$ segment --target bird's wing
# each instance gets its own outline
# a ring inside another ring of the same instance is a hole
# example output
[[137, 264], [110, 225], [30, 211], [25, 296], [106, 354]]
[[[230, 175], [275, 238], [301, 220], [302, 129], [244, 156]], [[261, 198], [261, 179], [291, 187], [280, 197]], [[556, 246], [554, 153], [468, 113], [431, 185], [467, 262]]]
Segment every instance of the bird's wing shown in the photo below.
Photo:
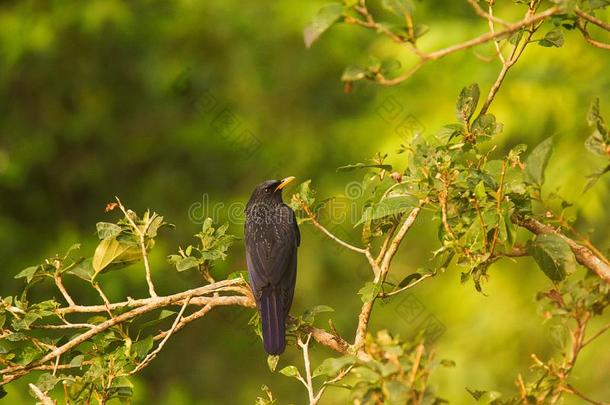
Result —
[[278, 221], [273, 225], [277, 226], [272, 233], [275, 237], [270, 241], [265, 241], [252, 237], [256, 232], [247, 232], [246, 249], [246, 260], [253, 292], [257, 295], [269, 284], [275, 288], [279, 288], [285, 296], [284, 304], [289, 308], [292, 301], [296, 279], [296, 271], [297, 247], [300, 243], [300, 233], [294, 217], [294, 212], [286, 206], [286, 210], [281, 210], [285, 220]]

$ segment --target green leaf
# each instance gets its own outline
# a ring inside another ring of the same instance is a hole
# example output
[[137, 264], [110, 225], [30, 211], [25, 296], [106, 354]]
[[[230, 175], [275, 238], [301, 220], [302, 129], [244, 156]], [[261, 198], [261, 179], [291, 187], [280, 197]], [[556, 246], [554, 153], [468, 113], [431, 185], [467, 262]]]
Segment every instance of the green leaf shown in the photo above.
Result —
[[201, 262], [201, 261], [196, 258], [192, 257], [186, 257], [179, 260], [176, 264], [176, 269], [179, 273], [180, 272], [188, 270], [192, 268], [197, 268]]
[[356, 362], [356, 357], [349, 355], [336, 358], [327, 358], [313, 371], [312, 377], [316, 377], [321, 375], [325, 375], [333, 377], [342, 369], [347, 366], [352, 365]]
[[286, 376], [296, 378], [298, 375], [299, 377], [299, 372], [297, 368], [294, 366], [290, 365], [285, 367], [278, 371], [280, 373]]
[[479, 87], [477, 83], [472, 84], [463, 88], [459, 96], [456, 106], [456, 116], [460, 121], [465, 123], [469, 121], [473, 114], [478, 104], [480, 94]]
[[564, 38], [561, 29], [555, 28], [548, 32], [547, 32], [543, 39], [538, 42], [539, 45], [545, 47], [561, 47], [564, 43]]
[[78, 355], [73, 358], [72, 359], [69, 364], [73, 367], [81, 367], [82, 364], [84, 359], [84, 355]]
[[366, 381], [370, 383], [378, 382], [381, 377], [380, 374], [376, 372], [368, 367], [363, 366], [353, 368], [351, 372], [358, 377], [358, 379]]
[[552, 233], [536, 235], [529, 247], [530, 253], [540, 268], [552, 281], [557, 282], [564, 280], [568, 274], [573, 273], [576, 269], [577, 264], [573, 253], [569, 246], [559, 235]]
[[36, 265], [38, 266], [31, 266], [26, 268], [16, 275], [14, 277], [15, 279], [22, 278], [26, 278], [26, 282], [29, 283], [32, 279], [38, 270], [39, 270], [40, 266]]
[[5, 396], [6, 398], [7, 393], [2, 385], [1, 387], [0, 385], [0, 399], [4, 398]]
[[479, 202], [484, 202], [486, 199], [485, 184], [483, 180], [482, 180], [475, 186], [474, 191], [474, 193]]
[[595, 184], [599, 179], [600, 177], [606, 173], [610, 172], [610, 165], [607, 166], [599, 170], [598, 171], [587, 176], [588, 180], [585, 186], [584, 191], [585, 192], [595, 185]]
[[304, 30], [304, 39], [305, 45], [308, 49], [323, 33], [340, 19], [343, 11], [343, 6], [339, 3], [331, 3], [322, 7], [314, 17], [308, 26]]
[[115, 239], [103, 239], [96, 249], [92, 260], [92, 264], [95, 276], [101, 272], [105, 268], [118, 258], [129, 249], [130, 246], [119, 242]]
[[509, 35], [508, 42], [512, 44], [512, 45], [516, 45], [521, 41], [523, 34], [523, 29], [520, 29]]
[[274, 372], [277, 366], [279, 360], [279, 356], [277, 355], [268, 355], [267, 358], [267, 363], [270, 371], [273, 372]]
[[310, 188], [311, 180], [307, 180], [299, 185], [296, 193], [292, 197], [290, 205], [295, 210], [300, 210], [300, 202], [302, 202], [306, 205], [311, 207], [315, 201], [315, 196], [314, 191]]
[[320, 313], [329, 312], [334, 312], [334, 309], [332, 307], [324, 305], [319, 305], [312, 308], [306, 310], [303, 315], [303, 320], [308, 323], [313, 323], [314, 320], [316, 315]]
[[399, 381], [391, 380], [385, 383], [383, 387], [384, 389], [384, 393], [388, 399], [384, 402], [389, 405], [397, 405], [406, 404], [409, 402], [410, 394], [410, 390], [408, 386]]
[[487, 391], [474, 390], [467, 387], [465, 387], [465, 388], [470, 395], [476, 400], [478, 401]]
[[553, 149], [553, 137], [549, 137], [534, 148], [525, 161], [526, 166], [524, 175], [526, 180], [541, 186], [544, 182], [545, 178], [544, 173]]
[[355, 164], [351, 164], [339, 167], [337, 170], [338, 172], [345, 171], [347, 172], [359, 169], [368, 168], [376, 168], [388, 171], [392, 171], [392, 165], [386, 164], [371, 164], [357, 163]]
[[409, 1], [405, 0], [382, 0], [382, 7], [387, 10], [401, 17], [407, 14], [412, 14], [412, 6]]
[[603, 135], [599, 131], [595, 130], [595, 132], [586, 139], [585, 143], [585, 147], [587, 150], [595, 155], [604, 157], [610, 155], [610, 149], [608, 149], [608, 145], [605, 141]]
[[92, 264], [92, 258], [88, 258], [82, 260], [74, 265], [74, 266], [67, 271], [68, 274], [72, 274], [82, 279], [87, 281], [91, 281], [95, 273]]
[[364, 211], [362, 218], [353, 226], [355, 227], [368, 221], [377, 220], [389, 216], [401, 214], [418, 206], [419, 200], [413, 196], [407, 195], [400, 195], [396, 196], [392, 196], [385, 198], [369, 209]]
[[61, 380], [55, 376], [51, 373], [45, 373], [41, 375], [40, 376], [35, 384], [41, 391], [45, 392], [49, 391], [54, 388], [54, 386]]
[[350, 82], [353, 81], [357, 81], [365, 78], [369, 72], [369, 71], [360, 67], [356, 65], [350, 65], [345, 68], [340, 81], [346, 81]]
[[177, 312], [169, 310], [162, 310], [159, 315], [157, 319], [154, 319], [144, 323], [140, 326], [140, 330], [144, 330], [146, 328], [157, 325], [165, 319], [166, 319], [176, 314]]
[[113, 223], [103, 222], [97, 222], [96, 226], [98, 237], [101, 240], [110, 238], [114, 238], [119, 235], [122, 231], [121, 227]]
[[247, 280], [248, 279], [248, 275], [247, 271], [236, 271], [231, 273], [227, 276], [227, 280], [235, 279], [240, 278]]
[[157, 236], [158, 230], [164, 226], [174, 226], [164, 222], [164, 218], [163, 216], [159, 216], [155, 214], [154, 218], [150, 223], [147, 230], [146, 231], [146, 236], [149, 238], [154, 238]]
[[424, 24], [415, 24], [414, 27], [414, 37], [417, 39], [421, 37], [427, 33], [428, 31], [429, 33], [430, 28], [428, 25]]
[[139, 360], [143, 360], [152, 348], [154, 343], [152, 334], [147, 337], [136, 342], [131, 346], [131, 350], [134, 356]]
[[497, 123], [494, 115], [489, 113], [480, 116], [475, 119], [472, 125], [471, 130], [472, 132], [477, 138], [482, 136], [491, 137], [501, 132], [504, 126], [500, 123]]
[[377, 283], [372, 282], [368, 282], [357, 292], [361, 297], [362, 302], [365, 303], [373, 301], [373, 299], [377, 297], [381, 290], [381, 285]]
[[587, 115], [587, 120], [590, 126], [594, 126], [599, 133], [601, 134], [603, 139], [608, 140], [609, 131], [607, 126], [602, 116], [601, 115], [599, 103], [599, 98], [596, 98], [592, 103]]

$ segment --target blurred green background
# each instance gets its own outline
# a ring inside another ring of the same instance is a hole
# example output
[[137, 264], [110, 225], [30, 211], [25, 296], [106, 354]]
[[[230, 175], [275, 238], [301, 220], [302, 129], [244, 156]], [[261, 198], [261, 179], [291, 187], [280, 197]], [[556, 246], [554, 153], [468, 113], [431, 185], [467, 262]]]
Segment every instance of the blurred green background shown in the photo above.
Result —
[[[357, 85], [351, 94], [344, 94], [339, 78], [346, 64], [365, 63], [369, 55], [410, 60], [404, 49], [372, 34], [344, 24], [333, 28], [308, 51], [303, 45], [302, 30], [322, 2], [154, 1], [91, 0], [87, 1], [0, 1], [0, 295], [13, 295], [21, 286], [14, 273], [81, 240], [84, 254], [91, 254], [96, 243], [95, 222], [116, 218], [103, 210], [116, 194], [133, 210], [154, 209], [177, 227], [163, 233], [151, 257], [158, 293], [167, 294], [199, 284], [198, 275], [177, 273], [164, 258], [189, 242], [206, 214], [220, 221], [242, 215], [231, 211], [230, 203], [245, 202], [254, 186], [265, 179], [295, 175], [300, 180], [311, 179], [321, 198], [345, 194], [345, 184], [361, 180], [361, 173], [336, 173], [337, 166], [365, 160], [378, 152], [390, 153], [390, 162], [403, 169], [405, 156], [394, 153], [404, 141], [395, 129], [403, 119], [415, 119], [428, 135], [454, 120], [454, 102], [461, 88], [477, 81], [485, 93], [499, 72], [499, 62], [484, 62], [477, 57], [494, 55], [491, 46], [452, 55], [429, 65], [397, 88]], [[405, 336], [415, 333], [423, 317], [433, 316], [445, 327], [434, 345], [439, 357], [455, 360], [456, 368], [440, 370], [431, 380], [441, 396], [456, 404], [473, 402], [464, 387], [513, 393], [516, 374], [527, 374], [532, 352], [545, 359], [557, 351], [537, 313], [536, 292], [551, 285], [530, 259], [494, 264], [484, 295], [459, 282], [459, 269], [454, 268], [377, 308], [370, 330], [385, 328]], [[531, 146], [554, 134], [557, 146], [547, 174], [546, 193], [557, 192], [575, 204], [572, 210], [583, 233], [595, 230], [593, 239], [604, 253], [610, 245], [610, 226], [605, 212], [610, 196], [610, 182], [605, 178], [583, 196], [584, 177], [602, 165], [582, 147], [589, 131], [584, 117], [593, 97], [601, 97], [602, 111], [610, 118], [610, 59], [607, 52], [586, 45], [577, 32], [570, 32], [562, 49], [530, 46], [517, 66], [511, 71], [491, 110], [504, 125], [504, 132], [493, 141], [501, 152], [521, 142]], [[270, 387], [282, 403], [305, 403], [306, 392], [296, 381], [268, 371], [262, 346], [246, 324], [252, 312], [230, 308], [215, 310], [173, 337], [161, 354], [136, 380], [134, 403], [203, 404], [252, 404], [263, 383]], [[369, 276], [361, 257], [339, 249], [304, 224], [294, 314], [321, 303], [336, 308], [331, 316], [342, 335], [353, 337], [360, 300], [356, 293]], [[421, 41], [422, 49], [436, 49], [480, 34], [487, 29], [465, 2], [417, 1], [415, 19], [430, 25], [431, 30]], [[609, 400], [608, 369], [610, 336], [604, 336], [583, 353], [574, 374], [574, 385], [594, 398]], [[425, 264], [436, 245], [437, 222], [423, 216], [401, 247], [396, 265], [396, 278]], [[100, 281], [112, 300], [144, 296], [146, 291], [141, 265], [105, 277]], [[238, 241], [226, 261], [215, 269], [219, 277], [245, 268], [242, 242]], [[31, 403], [25, 378], [8, 386], [6, 403]], [[347, 220], [328, 226], [358, 244], [358, 230]], [[423, 309], [422, 318], [414, 320], [404, 314], [405, 299], [418, 301]], [[523, 10], [511, 3], [496, 10], [506, 19], [519, 18]], [[323, 404], [344, 403], [346, 394], [337, 388], [329, 390]], [[293, 345], [280, 360], [280, 366], [301, 360]], [[383, 103], [397, 105], [401, 114], [389, 120]], [[313, 363], [333, 353], [316, 346]], [[229, 230], [242, 237], [242, 222], [234, 219]], [[78, 291], [77, 280], [67, 286]]]

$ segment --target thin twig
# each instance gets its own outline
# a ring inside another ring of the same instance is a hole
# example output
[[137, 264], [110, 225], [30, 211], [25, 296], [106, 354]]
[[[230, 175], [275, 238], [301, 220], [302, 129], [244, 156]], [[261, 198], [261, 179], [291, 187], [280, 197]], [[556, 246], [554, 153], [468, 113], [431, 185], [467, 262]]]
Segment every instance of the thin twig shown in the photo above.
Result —
[[129, 221], [139, 238], [139, 244], [141, 251], [142, 256], [145, 269], [146, 280], [148, 285], [149, 293], [151, 297], [157, 297], [151, 274], [151, 270], [148, 258], [148, 254], [146, 246], [146, 233], [150, 225], [155, 218], [155, 214], [151, 217], [146, 225], [144, 230], [141, 230], [139, 226], [136, 224], [128, 213], [118, 197], [115, 198], [118, 204], [125, 217]]
[[608, 402], [603, 402], [594, 400], [586, 396], [569, 384], [566, 384], [564, 389], [571, 394], [578, 396], [578, 397], [587, 402], [594, 405], [609, 405], [610, 403]]
[[68, 305], [72, 306], [76, 305], [74, 301], [70, 295], [67, 291], [64, 285], [62, 280], [61, 275], [58, 271], [54, 275], [54, 282], [66, 301], [67, 301]]
[[54, 401], [38, 388], [35, 384], [31, 383], [27, 384], [31, 390], [39, 401], [44, 405], [55, 405], [55, 401]]
[[610, 44], [601, 42], [596, 40], [591, 37], [586, 27], [586, 23], [585, 23], [580, 20], [575, 24], [583, 36], [584, 39], [590, 44], [601, 49], [610, 50]]
[[511, 25], [506, 21], [496, 17], [492, 15], [491, 8], [493, 2], [490, 2], [489, 5], [490, 10], [489, 13], [485, 12], [478, 3], [478, 0], [467, 0], [468, 2], [479, 16], [488, 20], [492, 22], [492, 23], [496, 23], [505, 26]]
[[577, 7], [574, 11], [575, 14], [593, 24], [607, 31], [610, 31], [610, 23], [605, 22], [591, 15], [586, 13]]
[[367, 249], [357, 247], [350, 244], [344, 241], [335, 235], [318, 222], [315, 215], [309, 208], [310, 207], [303, 206], [304, 210], [308, 217], [309, 221], [314, 224], [314, 226], [318, 228], [323, 233], [331, 239], [342, 246], [348, 249], [358, 253], [365, 254], [367, 253]]
[[303, 357], [305, 369], [305, 379], [302, 381], [306, 387], [308, 392], [309, 400], [309, 405], [316, 405], [318, 401], [316, 400], [316, 396], [314, 391], [312, 379], [311, 368], [309, 356], [309, 343], [311, 338], [311, 334], [308, 334], [304, 343], [299, 336], [297, 342], [303, 353]]
[[176, 329], [179, 323], [182, 319], [182, 317], [192, 297], [190, 296], [184, 300], [184, 304], [182, 306], [171, 327], [168, 331], [155, 350], [148, 354], [141, 363], [138, 364], [129, 374], [133, 374], [139, 371], [148, 365], [157, 355], [163, 348], [164, 346]]
[[53, 325], [49, 324], [39, 325], [31, 325], [30, 328], [35, 329], [82, 329], [86, 328], [90, 329], [95, 327], [95, 325], [86, 323], [67, 323], [69, 324]]
[[608, 323], [599, 330], [593, 335], [584, 341], [582, 345], [583, 347], [589, 344], [594, 340], [599, 337], [610, 329], [610, 323]]
[[386, 293], [382, 293], [378, 296], [381, 298], [385, 298], [393, 296], [401, 293], [415, 286], [424, 280], [428, 278], [432, 277], [436, 275], [435, 273], [426, 273], [417, 279], [411, 282], [405, 286], [393, 291]]

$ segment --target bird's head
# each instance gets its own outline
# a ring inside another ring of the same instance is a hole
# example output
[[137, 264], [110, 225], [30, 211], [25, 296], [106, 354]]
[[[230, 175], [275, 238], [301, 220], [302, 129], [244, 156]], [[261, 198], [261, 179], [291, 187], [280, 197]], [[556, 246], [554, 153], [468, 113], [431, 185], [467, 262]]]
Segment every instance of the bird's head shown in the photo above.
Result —
[[271, 202], [278, 203], [282, 203], [282, 190], [295, 179], [294, 175], [280, 180], [268, 180], [258, 185], [254, 190], [248, 204], [249, 206], [256, 203], [267, 203]]

